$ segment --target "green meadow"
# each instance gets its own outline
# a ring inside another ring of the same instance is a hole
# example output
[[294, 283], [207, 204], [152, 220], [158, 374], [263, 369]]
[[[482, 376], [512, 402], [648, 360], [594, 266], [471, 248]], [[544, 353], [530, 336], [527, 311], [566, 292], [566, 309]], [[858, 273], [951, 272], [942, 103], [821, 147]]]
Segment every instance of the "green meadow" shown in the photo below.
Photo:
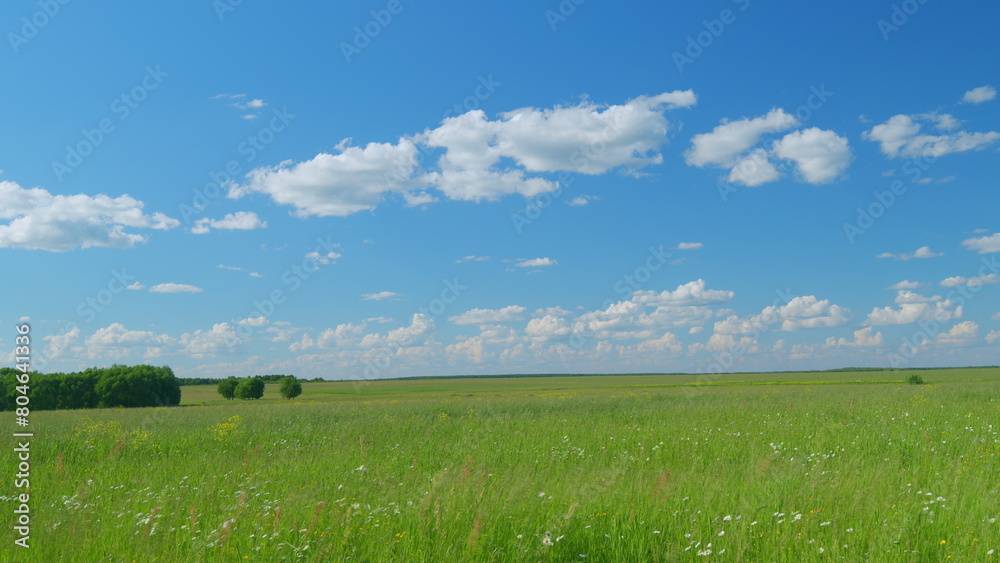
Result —
[[[704, 381], [693, 375], [562, 376], [304, 383], [302, 396], [282, 401], [272, 384], [260, 401], [226, 401], [210, 386], [183, 387], [181, 407], [32, 412], [30, 549], [15, 547], [12, 525], [3, 527], [3, 561], [642, 561], [1000, 561], [1000, 367], [943, 370], [730, 374]], [[0, 460], [5, 484], [0, 505], [11, 523], [17, 503], [11, 494], [17, 459], [9, 447]], [[917, 372], [927, 383], [907, 386], [902, 380]]]

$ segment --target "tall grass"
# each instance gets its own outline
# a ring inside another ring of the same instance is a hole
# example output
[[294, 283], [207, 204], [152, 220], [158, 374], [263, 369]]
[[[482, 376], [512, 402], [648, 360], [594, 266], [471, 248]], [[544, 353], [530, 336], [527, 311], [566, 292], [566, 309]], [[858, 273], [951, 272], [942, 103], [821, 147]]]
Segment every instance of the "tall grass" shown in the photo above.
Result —
[[[307, 403], [300, 401], [157, 409], [33, 413], [32, 472], [33, 530], [30, 551], [14, 548], [11, 527], [5, 527], [0, 557], [10, 561], [214, 561], [218, 560], [501, 561], [678, 561], [711, 558], [736, 561], [994, 561], [1000, 541], [1000, 392], [989, 382], [956, 385], [853, 385], [716, 387], [690, 397], [683, 388], [608, 391], [601, 395], [555, 392], [528, 397], [451, 396], [426, 399]], [[0, 458], [2, 475], [14, 475], [14, 455]], [[3, 512], [13, 515], [13, 498], [1, 497]]]

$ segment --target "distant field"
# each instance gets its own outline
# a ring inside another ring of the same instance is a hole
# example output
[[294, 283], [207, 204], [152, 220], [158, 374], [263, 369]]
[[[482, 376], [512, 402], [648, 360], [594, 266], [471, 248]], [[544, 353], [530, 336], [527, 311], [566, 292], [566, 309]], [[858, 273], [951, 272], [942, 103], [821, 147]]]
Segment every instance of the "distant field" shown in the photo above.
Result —
[[[934, 370], [833, 372], [807, 372], [728, 374], [701, 376], [693, 374], [665, 375], [598, 375], [486, 378], [438, 378], [403, 380], [335, 381], [317, 383], [303, 383], [303, 393], [299, 402], [322, 401], [366, 401], [376, 397], [415, 398], [429, 398], [459, 395], [484, 396], [530, 396], [542, 393], [573, 392], [583, 394], [599, 394], [617, 390], [653, 391], [677, 386], [770, 385], [775, 384], [798, 385], [898, 384], [911, 373], [920, 374], [927, 382], [941, 384], [1000, 381], [1000, 368], [957, 368]], [[182, 386], [182, 405], [223, 404], [227, 402], [219, 396], [214, 385]], [[276, 384], [267, 384], [263, 402], [280, 401]]]
[[[272, 385], [260, 401], [224, 401], [208, 386], [182, 388], [185, 407], [32, 413], [32, 550], [14, 552], [12, 527], [4, 526], [0, 560], [9, 561], [642, 561], [999, 561], [1000, 540], [1000, 369], [918, 371], [928, 385], [902, 384], [909, 372], [736, 374], [694, 387], [695, 376], [651, 375], [526, 378], [307, 383], [299, 400], [281, 401]], [[13, 476], [16, 464], [10, 452], [0, 457], [0, 471]], [[15, 500], [0, 496], [2, 510], [11, 519]]]

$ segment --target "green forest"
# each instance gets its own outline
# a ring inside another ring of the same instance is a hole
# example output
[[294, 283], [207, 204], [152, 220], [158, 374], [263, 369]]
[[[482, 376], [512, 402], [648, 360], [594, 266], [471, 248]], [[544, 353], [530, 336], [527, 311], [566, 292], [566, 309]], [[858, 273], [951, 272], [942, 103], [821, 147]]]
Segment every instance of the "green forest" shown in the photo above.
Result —
[[[66, 373], [30, 374], [28, 397], [31, 401], [27, 406], [33, 411], [45, 410], [130, 407], [173, 406], [180, 404], [181, 392], [179, 382], [170, 367], [114, 365], [106, 368], [89, 368], [81, 372]], [[20, 393], [16, 390], [21, 385], [16, 377], [23, 374], [14, 368], [0, 368], [0, 411], [10, 411], [16, 408], [15, 397]]]

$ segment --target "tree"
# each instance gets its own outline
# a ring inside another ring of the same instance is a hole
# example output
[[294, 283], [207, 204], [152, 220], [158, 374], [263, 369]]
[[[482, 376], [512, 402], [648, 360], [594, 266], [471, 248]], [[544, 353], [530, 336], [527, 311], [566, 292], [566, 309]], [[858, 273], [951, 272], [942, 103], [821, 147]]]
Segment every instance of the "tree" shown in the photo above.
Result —
[[246, 400], [249, 399], [259, 399], [263, 397], [264, 389], [265, 385], [263, 380], [258, 377], [245, 379], [238, 384], [234, 391], [235, 397]]
[[300, 382], [294, 377], [290, 376], [282, 379], [280, 383], [279, 391], [282, 397], [289, 399], [299, 396], [302, 392], [302, 387]]
[[217, 392], [227, 400], [233, 400], [235, 396], [235, 391], [239, 383], [239, 381], [234, 377], [230, 377], [218, 383]]

